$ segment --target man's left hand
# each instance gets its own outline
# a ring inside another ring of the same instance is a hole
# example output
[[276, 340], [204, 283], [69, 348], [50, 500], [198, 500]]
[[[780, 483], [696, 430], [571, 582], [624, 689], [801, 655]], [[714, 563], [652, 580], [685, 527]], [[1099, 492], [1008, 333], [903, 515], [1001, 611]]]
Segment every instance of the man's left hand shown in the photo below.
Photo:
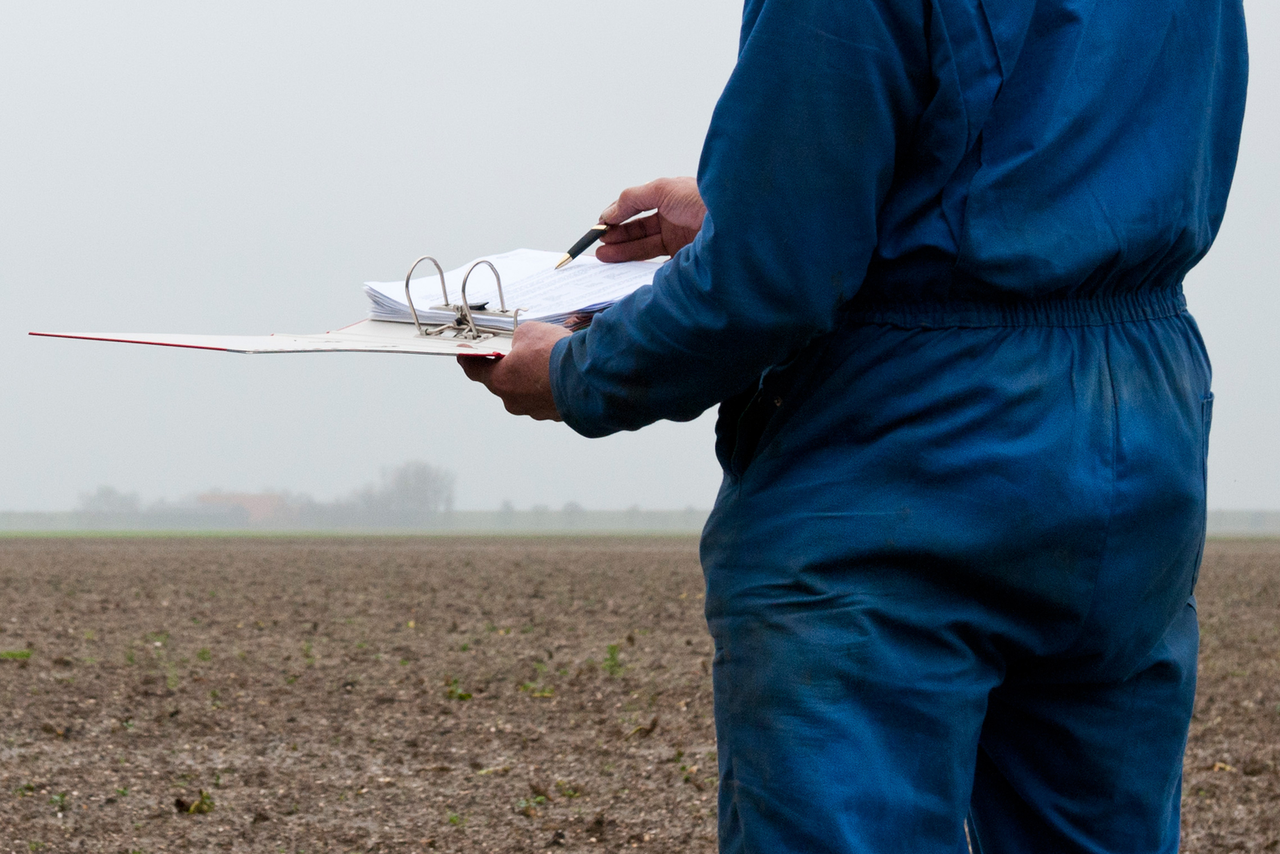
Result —
[[527, 415], [537, 420], [562, 420], [555, 404], [550, 385], [550, 353], [556, 341], [571, 334], [569, 330], [557, 325], [534, 322], [526, 322], [519, 325], [515, 332], [510, 353], [500, 358], [465, 356], [458, 357], [458, 361], [469, 379], [482, 383], [494, 394], [501, 398], [507, 411], [516, 415]]

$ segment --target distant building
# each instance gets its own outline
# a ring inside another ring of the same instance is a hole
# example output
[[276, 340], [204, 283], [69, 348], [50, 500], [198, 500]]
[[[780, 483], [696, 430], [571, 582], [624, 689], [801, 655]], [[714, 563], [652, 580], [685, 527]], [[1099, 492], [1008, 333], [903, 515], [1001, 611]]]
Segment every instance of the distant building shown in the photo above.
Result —
[[244, 512], [246, 522], [251, 525], [269, 525], [273, 526], [297, 522], [299, 515], [297, 506], [292, 504], [287, 496], [276, 493], [226, 493], [215, 491], [198, 495], [196, 499], [197, 503], [206, 507], [237, 508]]

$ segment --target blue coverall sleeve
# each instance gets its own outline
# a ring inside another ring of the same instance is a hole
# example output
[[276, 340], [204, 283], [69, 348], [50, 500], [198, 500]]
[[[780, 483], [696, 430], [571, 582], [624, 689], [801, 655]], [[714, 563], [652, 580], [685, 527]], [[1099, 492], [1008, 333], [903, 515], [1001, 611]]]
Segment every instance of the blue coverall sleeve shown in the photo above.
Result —
[[589, 437], [636, 429], [660, 419], [687, 420], [757, 382], [763, 370], [785, 361], [809, 340], [833, 328], [839, 307], [858, 291], [877, 241], [877, 212], [893, 181], [896, 154], [918, 120], [930, 82], [923, 2], [896, 0], [751, 0], [746, 7], [738, 62], [714, 112], [699, 167], [698, 186], [709, 211], [698, 238], [661, 269], [652, 283], [597, 316], [589, 328], [557, 343], [551, 358], [552, 389], [558, 409], [570, 427]]

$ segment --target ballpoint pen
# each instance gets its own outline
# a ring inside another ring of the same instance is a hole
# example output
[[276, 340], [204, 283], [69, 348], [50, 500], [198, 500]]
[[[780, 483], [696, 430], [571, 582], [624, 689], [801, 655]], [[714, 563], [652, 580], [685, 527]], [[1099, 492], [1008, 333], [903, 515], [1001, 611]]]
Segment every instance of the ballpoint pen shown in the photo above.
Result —
[[577, 257], [604, 234], [609, 227], [606, 223], [599, 223], [594, 226], [568, 250], [556, 265], [554, 269], [559, 269]]

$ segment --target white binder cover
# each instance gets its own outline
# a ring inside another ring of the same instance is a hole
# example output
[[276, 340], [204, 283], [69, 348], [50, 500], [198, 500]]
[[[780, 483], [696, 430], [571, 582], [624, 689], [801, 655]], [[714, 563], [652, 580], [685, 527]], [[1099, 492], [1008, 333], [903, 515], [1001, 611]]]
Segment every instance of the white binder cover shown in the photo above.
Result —
[[288, 335], [238, 336], [137, 333], [66, 333], [30, 332], [31, 336], [142, 344], [249, 354], [268, 353], [353, 352], [401, 353], [423, 355], [503, 356], [510, 351], [512, 339], [509, 335], [497, 335], [479, 340], [469, 340], [461, 337], [419, 336], [413, 324], [372, 320], [363, 320], [337, 330], [315, 334]]

